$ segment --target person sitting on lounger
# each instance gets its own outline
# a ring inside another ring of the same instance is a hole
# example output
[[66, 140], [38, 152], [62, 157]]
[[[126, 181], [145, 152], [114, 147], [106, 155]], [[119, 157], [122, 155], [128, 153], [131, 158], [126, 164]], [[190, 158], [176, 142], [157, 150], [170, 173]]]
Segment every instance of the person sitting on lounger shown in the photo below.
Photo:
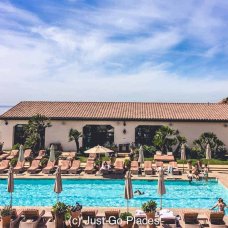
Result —
[[194, 167], [192, 172], [193, 176], [196, 180], [199, 180], [199, 172], [200, 174], [197, 163]]
[[211, 210], [216, 209], [214, 208], [218, 207], [218, 211], [224, 212], [225, 214], [225, 208], [228, 208], [228, 207], [224, 202], [222, 198], [219, 198], [217, 203], [211, 208]]
[[134, 193], [134, 194], [139, 195], [144, 195], [146, 193], [139, 191], [141, 190], [136, 190]]
[[189, 172], [187, 176], [189, 180], [189, 183], [191, 183], [193, 179], [192, 170], [189, 170]]

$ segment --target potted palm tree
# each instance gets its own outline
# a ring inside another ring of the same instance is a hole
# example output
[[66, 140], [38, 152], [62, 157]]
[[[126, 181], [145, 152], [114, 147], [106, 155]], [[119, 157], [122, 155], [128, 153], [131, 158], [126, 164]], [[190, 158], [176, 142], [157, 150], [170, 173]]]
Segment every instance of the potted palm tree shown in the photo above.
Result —
[[[154, 220], [157, 206], [157, 203], [155, 201], [151, 200], [147, 202], [146, 201], [143, 205], [142, 203], [142, 210], [146, 213], [147, 219], [147, 220], [152, 219]], [[155, 226], [150, 226], [153, 227]]]
[[65, 204], [61, 202], [57, 202], [54, 206], [53, 204], [52, 210], [52, 212], [51, 210], [53, 216], [55, 220], [55, 223], [56, 227], [64, 227], [64, 222], [70, 218], [70, 212], [69, 207]]
[[1, 211], [2, 223], [2, 227], [5, 228], [11, 227], [10, 226], [11, 217], [12, 213], [12, 210], [10, 206], [5, 206]]
[[124, 212], [120, 214], [120, 218], [122, 221], [120, 225], [120, 227], [125, 228], [132, 228], [133, 226], [133, 215], [129, 212]]

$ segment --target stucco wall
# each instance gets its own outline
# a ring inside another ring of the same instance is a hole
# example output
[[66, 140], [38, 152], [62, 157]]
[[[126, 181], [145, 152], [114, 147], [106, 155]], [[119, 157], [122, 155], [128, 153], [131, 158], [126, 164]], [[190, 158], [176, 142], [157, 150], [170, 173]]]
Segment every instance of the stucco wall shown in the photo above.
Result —
[[[82, 127], [89, 124], [112, 125], [114, 128], [114, 140], [116, 144], [126, 143], [130, 143], [135, 141], [135, 128], [139, 125], [168, 125], [171, 123], [163, 122], [156, 122], [148, 121], [150, 122], [138, 121], [126, 121], [126, 126], [123, 126], [123, 121], [52, 121], [52, 127], [46, 129], [46, 133], [45, 142], [48, 147], [50, 143], [57, 142], [61, 143], [65, 151], [75, 150], [75, 142], [68, 142], [68, 133], [70, 128], [75, 128], [82, 132]], [[181, 135], [185, 136], [188, 140], [188, 144], [191, 145], [194, 139], [198, 138], [202, 132], [211, 132], [215, 133], [218, 137], [220, 139], [228, 146], [228, 127], [224, 127], [224, 123], [211, 123], [201, 122], [197, 123], [193, 122], [172, 122], [171, 127], [180, 131]], [[13, 142], [14, 126], [17, 124], [26, 124], [28, 121], [23, 121], [9, 120], [7, 125], [5, 125], [5, 121], [0, 121], [0, 141], [4, 141], [4, 149], [8, 149], [12, 147]], [[123, 134], [123, 129], [126, 129], [126, 134]], [[80, 140], [80, 146], [82, 143]]]

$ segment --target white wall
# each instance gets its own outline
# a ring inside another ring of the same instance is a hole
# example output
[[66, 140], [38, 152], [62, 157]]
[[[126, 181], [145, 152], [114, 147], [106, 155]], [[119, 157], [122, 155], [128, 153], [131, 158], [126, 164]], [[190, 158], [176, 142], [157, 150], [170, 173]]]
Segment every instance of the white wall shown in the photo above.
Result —
[[[52, 127], [46, 129], [46, 137], [45, 142], [48, 147], [50, 143], [57, 142], [61, 143], [65, 151], [75, 150], [75, 142], [68, 142], [68, 133], [70, 128], [75, 128], [80, 131], [82, 131], [83, 126], [90, 124], [111, 125], [114, 127], [114, 140], [116, 144], [126, 143], [130, 143], [135, 141], [135, 128], [139, 125], [170, 125], [166, 122], [154, 122], [150, 121], [146, 122], [142, 121], [126, 121], [126, 126], [123, 126], [123, 121], [51, 121]], [[211, 132], [215, 133], [218, 137], [220, 139], [228, 146], [228, 127], [224, 127], [224, 123], [188, 122], [172, 122], [172, 128], [179, 130], [181, 134], [187, 138], [189, 145], [204, 132]], [[9, 120], [7, 125], [5, 125], [5, 121], [0, 121], [0, 141], [4, 141], [4, 149], [11, 149], [13, 142], [13, 132], [15, 124], [26, 124], [28, 121], [23, 121]], [[123, 129], [126, 129], [126, 134], [123, 134]], [[80, 145], [82, 144], [80, 140]]]

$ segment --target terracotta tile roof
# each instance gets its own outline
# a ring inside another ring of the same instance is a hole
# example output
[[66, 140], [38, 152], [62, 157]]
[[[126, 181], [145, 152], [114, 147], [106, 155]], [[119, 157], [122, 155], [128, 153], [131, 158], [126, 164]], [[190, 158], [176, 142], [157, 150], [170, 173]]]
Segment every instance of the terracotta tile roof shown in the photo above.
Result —
[[56, 102], [34, 101], [24, 101], [26, 102], [21, 102], [0, 116], [0, 119], [27, 119], [36, 114], [42, 114], [53, 119], [84, 119], [99, 120], [103, 119], [108, 120], [157, 120], [202, 121], [228, 121], [228, 105], [219, 103], [154, 103], [132, 102]]

